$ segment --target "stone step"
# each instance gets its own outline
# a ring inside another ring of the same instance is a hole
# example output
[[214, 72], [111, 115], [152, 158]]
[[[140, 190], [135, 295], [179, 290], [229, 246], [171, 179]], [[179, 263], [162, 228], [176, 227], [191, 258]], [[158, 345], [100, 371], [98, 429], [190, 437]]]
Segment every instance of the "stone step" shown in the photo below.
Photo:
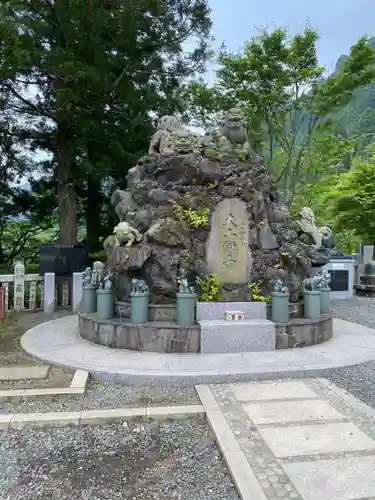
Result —
[[244, 313], [245, 320], [258, 319], [266, 319], [267, 312], [266, 309], [266, 303], [262, 302], [254, 302], [249, 301], [245, 302], [197, 302], [196, 311], [197, 321], [208, 320], [226, 320], [226, 312], [232, 311], [236, 312], [240, 311]]
[[233, 321], [217, 320], [200, 320], [199, 323], [201, 327], [201, 353], [209, 354], [216, 353], [255, 352], [262, 351], [271, 351], [275, 350], [276, 341], [275, 324], [271, 321], [261, 318], [249, 319]]

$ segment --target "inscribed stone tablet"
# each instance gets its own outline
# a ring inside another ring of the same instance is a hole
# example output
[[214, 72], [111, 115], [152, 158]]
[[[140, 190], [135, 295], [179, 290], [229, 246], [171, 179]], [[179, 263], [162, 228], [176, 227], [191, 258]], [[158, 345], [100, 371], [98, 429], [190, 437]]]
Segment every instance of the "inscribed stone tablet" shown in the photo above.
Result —
[[224, 283], [243, 283], [248, 282], [252, 263], [252, 258], [249, 246], [249, 224], [247, 208], [245, 203], [238, 199], [233, 198], [229, 198], [222, 201], [217, 205], [213, 216], [210, 234], [207, 243], [207, 264], [212, 274], [216, 274]]

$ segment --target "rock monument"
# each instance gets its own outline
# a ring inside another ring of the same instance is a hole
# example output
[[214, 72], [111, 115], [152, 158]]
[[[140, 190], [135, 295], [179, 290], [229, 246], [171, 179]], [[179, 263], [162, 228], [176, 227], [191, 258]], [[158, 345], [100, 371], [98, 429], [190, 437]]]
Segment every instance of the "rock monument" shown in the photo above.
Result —
[[118, 301], [129, 302], [133, 279], [144, 280], [150, 291], [150, 300], [155, 304], [167, 304], [175, 301], [180, 267], [186, 271], [189, 283], [199, 276], [216, 273], [223, 284], [223, 300], [247, 300], [249, 282], [260, 281], [266, 292], [277, 279], [282, 279], [290, 291], [291, 300], [298, 300], [302, 280], [308, 276], [312, 265], [323, 266], [329, 259], [318, 250], [318, 241], [307, 243], [299, 239], [298, 232], [293, 226], [287, 209], [281, 202], [268, 169], [249, 148], [243, 114], [238, 108], [226, 111], [219, 132], [198, 137], [184, 128], [176, 117], [162, 117], [158, 129], [152, 138], [148, 155], [142, 157], [127, 175], [127, 191], [116, 191], [112, 196], [112, 202], [121, 223], [104, 244], [107, 255], [107, 266], [116, 272], [115, 287]]

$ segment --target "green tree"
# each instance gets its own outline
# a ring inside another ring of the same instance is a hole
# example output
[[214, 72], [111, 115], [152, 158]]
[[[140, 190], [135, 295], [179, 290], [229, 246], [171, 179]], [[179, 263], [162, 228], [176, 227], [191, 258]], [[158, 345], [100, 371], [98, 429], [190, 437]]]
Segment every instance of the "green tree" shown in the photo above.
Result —
[[341, 232], [352, 230], [364, 241], [370, 244], [375, 243], [375, 194], [374, 190], [375, 178], [375, 149], [372, 145], [370, 149], [371, 153], [369, 160], [359, 159], [354, 160], [353, 164], [350, 170], [340, 175], [335, 183], [325, 196], [325, 200], [328, 213], [333, 221], [336, 229]]
[[[331, 134], [333, 113], [348, 103], [356, 89], [375, 81], [375, 53], [366, 38], [361, 38], [352, 48], [348, 57], [342, 62], [340, 71], [324, 79], [324, 68], [319, 65], [316, 50], [318, 38], [316, 31], [308, 28], [301, 34], [288, 38], [286, 30], [278, 29], [270, 33], [263, 31], [256, 37], [246, 43], [243, 52], [233, 53], [223, 50], [219, 56], [219, 68], [216, 81], [212, 88], [204, 84], [195, 82], [192, 93], [187, 101], [187, 112], [196, 117], [212, 115], [214, 103], [217, 113], [222, 106], [236, 105], [243, 109], [248, 118], [249, 126], [249, 137], [252, 144], [271, 166], [288, 202], [292, 202], [299, 184], [306, 181], [309, 172], [305, 169], [309, 164], [306, 160], [315, 134], [325, 132]], [[273, 161], [277, 151], [278, 161]], [[279, 163], [281, 157], [283, 162]]]
[[[103, 187], [109, 177], [120, 182], [136, 156], [145, 149], [153, 124], [152, 115], [171, 110], [179, 104], [172, 96], [182, 80], [202, 70], [209, 53], [209, 33], [211, 24], [206, 0], [68, 0], [9, 0], [0, 4], [0, 93], [6, 95], [7, 104], [2, 108], [3, 118], [15, 116], [15, 124], [10, 132], [32, 151], [38, 148], [50, 153], [50, 160], [43, 163], [43, 176], [50, 179], [49, 189], [56, 187], [60, 243], [75, 243], [79, 216], [84, 214], [88, 219], [89, 237], [100, 224], [100, 216], [103, 204]], [[187, 50], [185, 44], [191, 37], [196, 41], [191, 51]]]

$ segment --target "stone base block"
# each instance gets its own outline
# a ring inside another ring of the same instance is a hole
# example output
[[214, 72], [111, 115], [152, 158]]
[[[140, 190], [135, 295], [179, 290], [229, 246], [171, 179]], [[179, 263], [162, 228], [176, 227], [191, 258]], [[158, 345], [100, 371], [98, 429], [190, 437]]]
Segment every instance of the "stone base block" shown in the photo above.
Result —
[[213, 320], [200, 320], [199, 323], [201, 327], [201, 354], [214, 353], [256, 352], [261, 351], [271, 351], [275, 350], [276, 338], [275, 327], [274, 323], [265, 319], [247, 319], [249, 320], [237, 321]]
[[[149, 304], [149, 321], [175, 321], [176, 317], [176, 304], [160, 304], [162, 305]], [[130, 303], [126, 302], [116, 301], [115, 304], [115, 316], [122, 319], [130, 318]]]
[[375, 276], [369, 275], [364, 275], [360, 276], [360, 284], [363, 285], [368, 285], [375, 286]]
[[236, 312], [240, 311], [244, 313], [245, 317], [245, 320], [262, 319], [266, 319], [266, 303], [249, 301], [247, 302], [197, 302], [196, 307], [196, 313], [197, 321], [225, 321], [225, 313], [231, 311]]
[[358, 284], [354, 286], [356, 294], [356, 295], [366, 297], [374, 298], [375, 296], [375, 285]]
[[163, 353], [200, 353], [200, 329], [199, 325], [187, 326], [180, 326], [173, 322], [153, 321], [140, 325], [134, 324], [127, 321], [121, 321], [116, 318], [109, 320], [99, 321], [96, 314], [89, 314], [79, 313], [79, 335], [84, 339], [92, 343], [112, 348]]
[[[299, 318], [303, 317], [303, 301], [300, 301], [296, 302], [289, 302], [289, 316], [291, 319], [294, 318]], [[267, 315], [267, 319], [271, 320], [272, 314], [272, 308], [270, 303], [266, 304]]]
[[333, 327], [332, 314], [322, 314], [319, 319], [313, 320], [302, 318], [291, 318], [288, 323], [276, 323], [276, 349], [284, 349], [298, 347], [305, 347], [315, 345], [332, 339]]

